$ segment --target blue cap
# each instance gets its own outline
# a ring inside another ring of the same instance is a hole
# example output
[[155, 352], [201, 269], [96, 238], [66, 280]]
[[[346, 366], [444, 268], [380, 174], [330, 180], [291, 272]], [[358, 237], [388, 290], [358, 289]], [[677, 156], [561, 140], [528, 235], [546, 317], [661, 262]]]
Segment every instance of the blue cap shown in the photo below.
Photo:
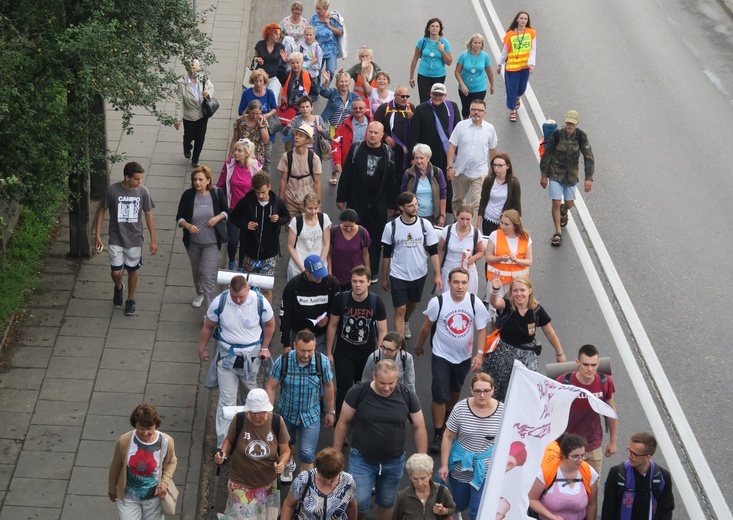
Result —
[[317, 255], [309, 255], [303, 263], [306, 270], [312, 276], [317, 279], [321, 279], [326, 277], [328, 275], [328, 271], [323, 262], [321, 258]]

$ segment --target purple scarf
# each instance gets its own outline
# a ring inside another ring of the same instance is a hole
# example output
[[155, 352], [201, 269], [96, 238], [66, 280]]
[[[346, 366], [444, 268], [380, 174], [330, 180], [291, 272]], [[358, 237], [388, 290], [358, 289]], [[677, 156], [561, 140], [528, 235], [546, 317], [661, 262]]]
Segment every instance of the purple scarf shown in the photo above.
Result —
[[[433, 111], [437, 130], [442, 143], [446, 155], [449, 147], [449, 137], [443, 127], [437, 114], [436, 108], [433, 103], [432, 98], [428, 102]], [[454, 127], [455, 121], [455, 112], [450, 102], [444, 100], [443, 104], [445, 105], [448, 112], [449, 119], [448, 124], [448, 132], [450, 133]]]
[[[624, 464], [625, 470], [625, 489], [621, 504], [621, 511], [620, 520], [630, 520], [635, 497], [635, 480], [634, 469], [627, 460]], [[650, 500], [651, 504], [652, 518], [655, 517], [657, 506], [657, 500], [653, 490], [653, 485], [656, 468], [654, 461], [650, 461], [650, 467], [648, 472], [649, 478]], [[665, 484], [663, 476], [660, 471], [659, 476], [660, 480], [660, 491], [663, 490]]]

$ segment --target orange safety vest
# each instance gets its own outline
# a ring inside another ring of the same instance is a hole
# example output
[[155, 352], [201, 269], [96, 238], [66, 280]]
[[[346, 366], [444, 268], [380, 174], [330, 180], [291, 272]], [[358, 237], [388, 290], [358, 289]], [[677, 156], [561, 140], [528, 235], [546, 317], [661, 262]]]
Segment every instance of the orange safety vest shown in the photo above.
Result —
[[[369, 108], [369, 103], [363, 87], [362, 79], [362, 75], [358, 74], [354, 84], [353, 92], [360, 96], [362, 98], [367, 101], [367, 105]], [[369, 83], [373, 88], [377, 88], [376, 79], [376, 73], [373, 77]]]
[[[500, 276], [503, 286], [511, 283], [514, 278], [521, 276], [529, 276], [529, 267], [521, 266], [515, 263], [507, 263], [497, 262], [492, 264], [487, 263], [486, 268], [489, 281], [495, 272]], [[511, 254], [507, 238], [501, 229], [497, 229], [496, 235], [497, 241], [494, 256], [502, 256]], [[516, 256], [519, 259], [525, 259], [529, 242], [527, 238], [519, 237]]]
[[507, 47], [508, 51], [505, 69], [507, 71], [513, 72], [528, 68], [528, 61], [533, 41], [535, 40], [536, 34], [535, 30], [531, 28], [526, 28], [522, 34], [519, 34], [514, 30], [507, 32], [502, 43]]
[[[545, 483], [545, 489], [548, 489], [555, 482], [558, 470], [561, 460], [561, 453], [559, 445], [557, 441], [553, 441], [546, 448], [541, 465], [542, 472]], [[592, 475], [591, 468], [587, 462], [583, 460], [579, 471], [585, 489], [589, 497], [591, 494], [591, 487], [590, 483]]]
[[[292, 77], [292, 72], [290, 72], [281, 88], [279, 96], [278, 105], [280, 107], [288, 107], [288, 88], [290, 80]], [[310, 96], [311, 88], [311, 78], [309, 73], [301, 71], [301, 77], [302, 85], [305, 91], [305, 95]]]

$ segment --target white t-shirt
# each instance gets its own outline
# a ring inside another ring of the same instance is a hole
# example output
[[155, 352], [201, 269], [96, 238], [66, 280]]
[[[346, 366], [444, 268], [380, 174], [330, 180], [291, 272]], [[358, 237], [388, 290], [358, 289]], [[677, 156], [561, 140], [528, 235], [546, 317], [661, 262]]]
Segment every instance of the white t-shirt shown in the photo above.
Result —
[[495, 181], [492, 186], [489, 199], [484, 214], [484, 218], [495, 223], [499, 222], [508, 194], [508, 183], [501, 184]]
[[489, 171], [489, 151], [497, 147], [498, 139], [495, 129], [490, 123], [483, 121], [480, 126], [476, 127], [471, 120], [467, 119], [457, 123], [450, 137], [450, 143], [457, 147], [454, 171], [456, 175], [463, 175], [472, 179], [488, 175]]
[[[260, 320], [258, 296], [254, 290], [250, 289], [247, 298], [242, 305], [237, 305], [231, 298], [231, 294], [227, 292], [226, 302], [219, 317], [215, 312], [218, 308], [221, 294], [214, 299], [208, 309], [206, 317], [216, 323], [222, 318], [222, 326], [221, 335], [222, 341], [230, 345], [235, 344], [245, 345], [259, 340], [263, 332], [260, 326]], [[274, 314], [271, 306], [267, 299], [263, 297], [262, 302], [264, 309], [262, 319], [263, 323], [267, 322], [273, 318]]]
[[[462, 264], [463, 252], [467, 250], [471, 251], [472, 256], [474, 253], [474, 233], [476, 228], [472, 225], [468, 234], [462, 240], [458, 236], [455, 224], [444, 227], [441, 233], [441, 238], [446, 242], [449, 228], [451, 229], [451, 238], [448, 242], [448, 249], [445, 253], [445, 261], [441, 270], [441, 274], [443, 279], [443, 292], [446, 293], [450, 291], [450, 287], [448, 283], [448, 275], [453, 268], [466, 266]], [[478, 292], [478, 271], [475, 261], [471, 266], [467, 267], [469, 272], [469, 292], [475, 294]], [[483, 238], [479, 232], [478, 241]]]
[[[519, 238], [518, 236], [513, 238], [507, 237], [506, 238], [510, 251], [512, 255], [516, 256], [518, 248]], [[494, 250], [496, 249], [497, 241], [497, 231], [493, 231], [489, 236], [489, 239], [494, 246]], [[532, 243], [531, 237], [529, 237], [527, 246], [529, 247]], [[504, 263], [513, 263], [510, 261], [505, 261]]]
[[442, 295], [443, 303], [438, 317], [438, 296], [431, 299], [424, 313], [432, 322], [437, 322], [435, 335], [432, 339], [432, 350], [435, 355], [453, 363], [457, 364], [471, 358], [473, 354], [474, 334], [474, 327], [478, 330], [486, 328], [490, 320], [490, 316], [483, 303], [479, 298], [475, 298], [475, 316], [471, 304], [471, 294], [467, 292], [462, 302], [455, 302], [449, 293]]
[[369, 97], [370, 108], [372, 116], [376, 113], [377, 109], [383, 104], [388, 103], [394, 99], [394, 92], [388, 89], [387, 98], [380, 98], [377, 88], [373, 88]]
[[[411, 224], [405, 224], [400, 217], [391, 222], [388, 222], [384, 229], [381, 243], [394, 246], [390, 264], [390, 275], [400, 280], [411, 281], [417, 280], [427, 275], [429, 256], [425, 248], [425, 240], [428, 246], [438, 244], [438, 238], [432, 225], [429, 221], [422, 219], [425, 227], [425, 237], [423, 232], [419, 217]], [[394, 245], [392, 243], [392, 231], [395, 225]]]
[[[323, 245], [323, 237], [324, 233], [328, 233], [332, 223], [327, 213], [323, 213], [324, 227], [322, 231], [317, 218], [314, 226], [309, 226], [304, 217], [302, 231], [296, 242], [296, 251], [301, 263], [310, 255], [316, 255], [321, 256]], [[296, 218], [292, 218], [288, 226], [293, 232], [297, 233], [297, 227]], [[289, 267], [298, 271], [295, 261], [291, 258], [289, 263]], [[322, 258], [325, 267], [327, 263], [326, 258]]]

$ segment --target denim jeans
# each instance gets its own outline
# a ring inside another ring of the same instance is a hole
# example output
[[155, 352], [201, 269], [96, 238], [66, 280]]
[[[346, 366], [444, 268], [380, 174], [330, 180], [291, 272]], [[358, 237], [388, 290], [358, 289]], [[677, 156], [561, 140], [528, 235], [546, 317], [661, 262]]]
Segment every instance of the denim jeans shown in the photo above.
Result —
[[296, 425], [283, 418], [290, 436], [289, 444], [292, 448], [300, 438], [299, 459], [301, 463], [305, 463], [312, 464], [315, 459], [315, 454], [320, 432], [320, 420], [308, 426]]
[[375, 502], [379, 507], [390, 508], [394, 506], [402, 477], [405, 463], [405, 452], [398, 457], [386, 463], [382, 464], [371, 462], [363, 457], [357, 448], [350, 448], [349, 471], [354, 478], [356, 485], [356, 496], [359, 513], [364, 513], [369, 509], [371, 500], [371, 489], [375, 488]]

